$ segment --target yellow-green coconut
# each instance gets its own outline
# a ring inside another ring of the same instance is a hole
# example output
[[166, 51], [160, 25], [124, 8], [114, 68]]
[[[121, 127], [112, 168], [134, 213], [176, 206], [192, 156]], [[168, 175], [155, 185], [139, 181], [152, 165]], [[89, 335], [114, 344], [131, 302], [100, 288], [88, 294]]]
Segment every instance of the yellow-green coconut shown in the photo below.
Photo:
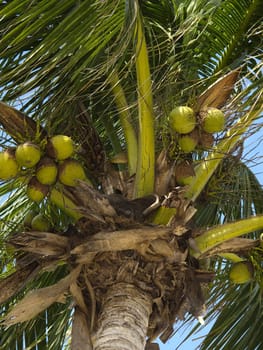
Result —
[[187, 106], [179, 106], [177, 107], [176, 107], [170, 112], [169, 117], [169, 123], [172, 130], [178, 133], [183, 134], [187, 134], [189, 133], [195, 128], [196, 124], [196, 118], [193, 109]]
[[0, 180], [8, 180], [16, 176], [18, 172], [19, 168], [18, 164], [15, 158], [14, 154], [15, 153], [10, 150], [6, 150], [0, 153]]
[[41, 152], [39, 146], [31, 142], [26, 142], [17, 146], [15, 154], [16, 158], [16, 159], [19, 165], [26, 168], [31, 168], [35, 166], [39, 161], [41, 156]]

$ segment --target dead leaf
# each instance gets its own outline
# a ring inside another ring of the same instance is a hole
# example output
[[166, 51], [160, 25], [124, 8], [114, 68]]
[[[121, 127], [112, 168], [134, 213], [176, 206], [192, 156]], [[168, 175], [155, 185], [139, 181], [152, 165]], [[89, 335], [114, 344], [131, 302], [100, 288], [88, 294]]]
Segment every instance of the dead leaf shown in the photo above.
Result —
[[155, 343], [146, 343], [145, 350], [159, 350], [160, 348], [159, 349], [159, 344]]
[[85, 255], [88, 253], [100, 252], [111, 251], [119, 251], [132, 249], [136, 249], [140, 245], [146, 242], [150, 242], [158, 238], [164, 238], [167, 234], [171, 232], [171, 229], [164, 227], [144, 227], [137, 229], [124, 230], [109, 232], [100, 232], [92, 236], [87, 238], [85, 243], [78, 246], [74, 248], [71, 252], [71, 254], [76, 255]]
[[15, 272], [4, 279], [0, 280], [0, 304], [4, 303], [6, 301], [11, 297], [21, 290], [28, 281], [38, 272], [39, 268], [39, 264], [35, 261], [33, 261], [33, 262], [16, 270]]
[[220, 78], [205, 91], [201, 95], [198, 99], [197, 102], [196, 110], [199, 111], [205, 107], [211, 107], [220, 108], [224, 106], [230, 95], [237, 80], [239, 74], [239, 70], [235, 70], [228, 73]]
[[206, 257], [214, 256], [218, 254], [229, 253], [238, 253], [243, 251], [247, 251], [257, 246], [259, 242], [255, 241], [257, 240], [244, 238], [237, 237], [232, 239], [231, 239], [220, 244], [210, 249], [203, 254], [200, 255], [201, 258]]
[[112, 217], [116, 216], [116, 213], [114, 209], [111, 205], [106, 195], [103, 194], [98, 191], [86, 183], [86, 182], [78, 180], [78, 185], [75, 190], [76, 194], [81, 201], [83, 206], [90, 210], [94, 215], [100, 216], [105, 217], [103, 216], [108, 216]]
[[93, 348], [91, 341], [89, 328], [88, 325], [87, 320], [84, 313], [78, 308], [76, 308], [74, 314], [72, 327], [71, 340], [71, 350], [92, 350]]
[[19, 301], [7, 315], [5, 318], [3, 323], [8, 326], [16, 324], [20, 322], [24, 322], [30, 320], [46, 309], [55, 302], [64, 302], [65, 295], [70, 285], [75, 281], [78, 276], [80, 272], [81, 267], [77, 266], [69, 275], [62, 279], [57, 283], [51, 286], [29, 292], [21, 301]]
[[0, 102], [0, 124], [2, 124], [7, 133], [13, 137], [17, 142], [23, 142], [27, 139], [34, 139], [39, 127], [43, 137], [45, 133], [44, 129], [40, 128], [33, 119], [30, 118], [23, 113], [19, 111], [14, 108], [9, 106], [2, 102]]
[[66, 253], [69, 242], [67, 238], [57, 234], [46, 232], [31, 231], [29, 232], [23, 232], [14, 236], [7, 242], [13, 245], [17, 248], [21, 250], [31, 252], [35, 254], [39, 254], [45, 256], [60, 256]]
[[73, 297], [75, 301], [75, 302], [81, 310], [83, 312], [87, 315], [88, 314], [88, 310], [84, 300], [83, 295], [81, 289], [78, 285], [76, 281], [74, 281], [70, 286], [70, 292]]
[[169, 244], [166, 240], [161, 239], [157, 239], [155, 240], [154, 240], [150, 243], [149, 248], [150, 253], [156, 254], [165, 257], [172, 259], [174, 258], [175, 250]]
[[156, 167], [155, 188], [155, 193], [160, 196], [165, 195], [168, 193], [169, 188], [172, 176], [174, 172], [174, 164], [169, 164], [167, 158], [166, 150], [162, 150], [158, 157], [156, 161]]

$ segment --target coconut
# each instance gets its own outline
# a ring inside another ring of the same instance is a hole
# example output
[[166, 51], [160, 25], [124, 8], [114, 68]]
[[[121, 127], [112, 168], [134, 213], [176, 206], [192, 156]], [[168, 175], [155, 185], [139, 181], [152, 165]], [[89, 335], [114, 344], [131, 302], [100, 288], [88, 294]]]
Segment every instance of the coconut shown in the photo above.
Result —
[[43, 157], [40, 161], [37, 166], [36, 173], [36, 177], [39, 182], [46, 185], [51, 185], [55, 183], [56, 181], [58, 171], [57, 166], [54, 160], [48, 157]]
[[27, 168], [31, 168], [35, 166], [39, 161], [41, 156], [41, 154], [39, 146], [31, 142], [26, 142], [24, 143], [19, 145], [16, 150], [15, 154], [17, 162], [22, 166]]
[[0, 153], [0, 179], [3, 180], [8, 180], [16, 176], [18, 172], [19, 168], [18, 164], [15, 158], [14, 151], [10, 149], [8, 149], [3, 152]]
[[47, 185], [45, 185], [39, 182], [36, 177], [32, 177], [29, 182], [27, 188], [27, 196], [33, 201], [38, 203], [42, 201], [48, 193], [49, 191], [49, 186]]
[[179, 136], [178, 139], [178, 144], [180, 148], [183, 152], [188, 153], [192, 152], [195, 148], [198, 142], [198, 132], [197, 130], [193, 130], [191, 133]]
[[186, 161], [183, 161], [175, 166], [175, 177], [177, 184], [183, 186], [188, 185], [192, 182], [195, 175], [195, 172], [192, 164]]
[[67, 159], [65, 160], [59, 164], [59, 172], [58, 177], [60, 182], [65, 185], [70, 186], [75, 186], [76, 184], [76, 180], [85, 180], [86, 176], [84, 170], [82, 166], [77, 160], [73, 159]]
[[220, 110], [216, 108], [212, 107], [210, 107], [200, 112], [201, 120], [201, 125], [204, 131], [208, 133], [212, 133], [219, 132], [223, 130], [225, 125], [225, 118], [224, 113]]
[[196, 118], [193, 109], [187, 106], [178, 106], [171, 111], [169, 115], [169, 123], [172, 130], [177, 132], [181, 134], [187, 134], [189, 133], [195, 128], [196, 124]]
[[208, 149], [212, 147], [214, 143], [214, 136], [210, 133], [208, 133], [204, 131], [202, 131], [199, 137], [198, 144], [202, 149]]
[[45, 232], [50, 230], [50, 224], [46, 217], [44, 215], [40, 214], [38, 214], [32, 219], [31, 226], [33, 230], [40, 231], [45, 231]]
[[231, 268], [229, 273], [229, 277], [232, 282], [237, 284], [241, 284], [249, 282], [253, 277], [253, 270], [252, 266], [249, 262], [245, 261], [241, 261], [241, 262], [234, 263]]
[[37, 214], [34, 210], [29, 210], [25, 215], [23, 222], [24, 226], [30, 228], [31, 228], [31, 224], [33, 219]]
[[72, 140], [69, 136], [63, 135], [56, 135], [52, 137], [48, 140], [47, 147], [47, 152], [49, 156], [58, 160], [63, 160], [68, 158], [71, 157], [74, 152], [74, 145]]

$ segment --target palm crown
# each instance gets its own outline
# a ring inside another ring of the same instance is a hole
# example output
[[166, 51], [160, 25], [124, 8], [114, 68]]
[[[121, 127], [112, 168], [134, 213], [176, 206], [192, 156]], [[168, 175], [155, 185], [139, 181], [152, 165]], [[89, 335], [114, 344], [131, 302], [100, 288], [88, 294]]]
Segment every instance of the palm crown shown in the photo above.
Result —
[[[259, 323], [262, 319], [262, 245], [258, 236], [263, 224], [260, 184], [242, 157], [243, 141], [255, 132], [262, 112], [262, 17], [259, 10], [261, 0], [193, 1], [63, 1], [12, 1], [1, 4], [1, 95], [4, 102], [0, 104], [1, 144], [3, 150], [30, 141], [39, 147], [41, 160], [45, 152], [59, 169], [59, 181], [48, 184], [47, 197], [37, 203], [29, 199], [25, 189], [31, 177], [36, 177], [36, 167], [20, 169], [15, 177], [2, 181], [0, 191], [5, 200], [1, 207], [1, 309], [4, 324], [0, 344], [4, 349], [45, 347], [57, 349], [71, 345], [73, 349], [78, 345], [99, 349], [107, 308], [122, 289], [146, 310], [139, 327], [148, 345], [159, 335], [164, 342], [173, 335], [173, 323], [189, 314], [202, 320], [206, 303], [208, 320], [218, 316], [212, 331], [202, 345], [204, 349], [229, 349], [232, 344], [243, 349], [259, 349], [261, 344], [260, 327], [250, 325], [256, 309]], [[184, 153], [179, 145], [180, 133], [172, 132], [171, 113], [175, 106], [190, 106], [196, 118], [196, 148]], [[50, 152], [50, 138], [61, 134], [70, 136], [74, 143], [74, 153], [69, 155], [85, 172], [85, 176], [78, 175], [76, 183], [63, 183], [61, 173], [65, 172], [66, 163]], [[212, 134], [203, 133], [203, 117], [211, 107], [222, 110], [226, 119], [224, 131]], [[250, 283], [234, 284], [228, 280], [228, 272], [237, 261], [244, 263], [254, 272]], [[50, 226], [39, 230], [25, 225], [23, 218], [31, 209], [48, 217]], [[187, 185], [178, 180], [180, 171], [187, 175], [191, 175]], [[72, 337], [69, 341], [67, 331], [72, 328]], [[85, 335], [79, 333], [80, 325], [85, 329]]]

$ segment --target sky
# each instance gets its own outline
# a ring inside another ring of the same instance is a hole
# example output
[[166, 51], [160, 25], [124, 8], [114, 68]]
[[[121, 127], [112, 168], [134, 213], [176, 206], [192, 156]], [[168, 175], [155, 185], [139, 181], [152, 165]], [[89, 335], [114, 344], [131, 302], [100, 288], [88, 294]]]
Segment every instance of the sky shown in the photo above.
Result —
[[195, 325], [199, 322], [197, 321], [196, 321], [186, 328], [186, 327], [180, 329], [181, 324], [180, 322], [177, 326], [175, 323], [174, 329], [175, 329], [179, 328], [178, 332], [165, 344], [159, 342], [160, 348], [160, 350], [193, 350], [197, 348], [201, 343], [203, 338], [209, 331], [212, 326], [212, 323], [210, 323], [201, 327], [200, 331], [197, 333], [192, 335], [191, 338], [179, 346], [181, 342]]

